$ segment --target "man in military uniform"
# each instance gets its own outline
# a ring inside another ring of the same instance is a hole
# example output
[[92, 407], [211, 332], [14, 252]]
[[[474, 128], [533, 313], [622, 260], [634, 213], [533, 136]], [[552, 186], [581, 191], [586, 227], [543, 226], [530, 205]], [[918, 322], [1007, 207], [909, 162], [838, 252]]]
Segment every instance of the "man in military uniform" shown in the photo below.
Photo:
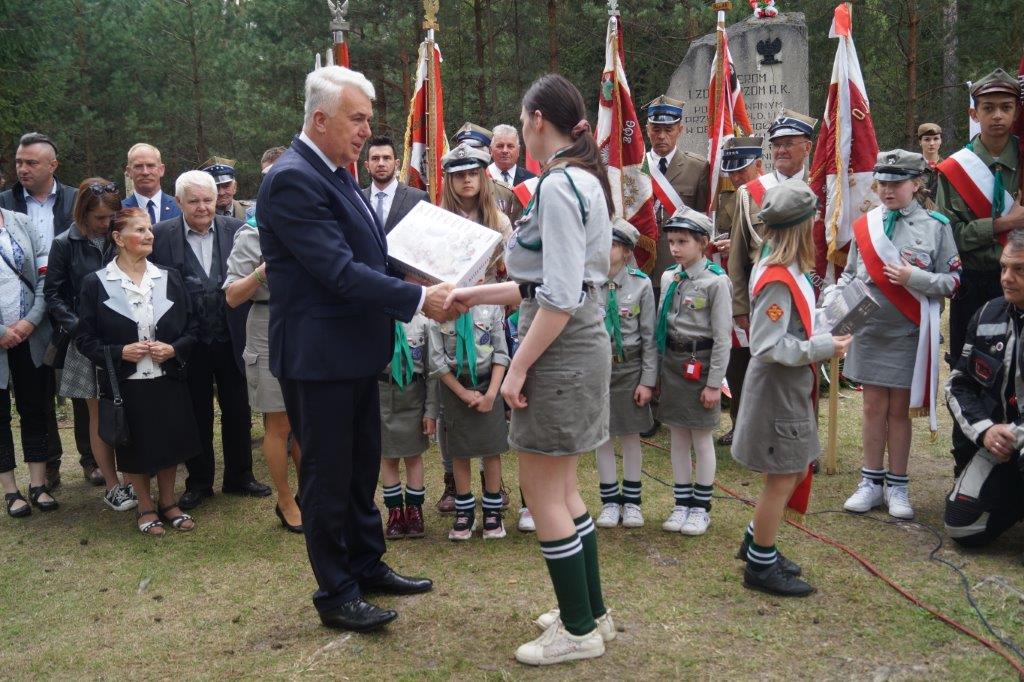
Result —
[[928, 164], [928, 168], [924, 174], [924, 186], [928, 190], [930, 199], [934, 202], [936, 195], [938, 178], [937, 165], [944, 159], [939, 155], [942, 142], [942, 128], [936, 123], [923, 123], [918, 126], [917, 136], [921, 152]]
[[214, 178], [217, 188], [216, 214], [230, 216], [242, 220], [246, 219], [247, 206], [234, 198], [237, 190], [237, 183], [235, 177], [234, 160], [214, 156], [208, 159], [199, 169], [208, 173]]
[[[508, 216], [513, 226], [522, 213], [524, 206], [512, 191], [510, 186], [492, 177], [493, 189], [493, 194], [500, 210]], [[481, 149], [489, 153], [493, 135], [490, 130], [466, 121], [457, 132], [452, 143], [453, 147], [461, 143], [465, 143], [472, 147]]]

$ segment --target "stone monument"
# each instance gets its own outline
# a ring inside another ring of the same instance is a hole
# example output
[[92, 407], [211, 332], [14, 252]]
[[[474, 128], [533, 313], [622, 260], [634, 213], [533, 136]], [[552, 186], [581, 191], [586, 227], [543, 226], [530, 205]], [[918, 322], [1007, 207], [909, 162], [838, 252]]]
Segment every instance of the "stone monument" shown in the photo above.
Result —
[[[739, 82], [742, 88], [749, 118], [756, 135], [765, 136], [769, 125], [784, 107], [818, 118], [809, 111], [808, 46], [807, 29], [804, 14], [795, 13], [780, 13], [776, 18], [759, 19], [752, 16], [746, 20], [727, 27], [729, 47]], [[685, 101], [683, 122], [686, 128], [677, 143], [680, 149], [706, 156], [708, 149], [708, 92], [712, 61], [714, 57], [716, 37], [713, 32], [691, 43], [682, 62], [673, 74], [667, 92], [668, 96]], [[766, 141], [766, 170], [771, 165]]]

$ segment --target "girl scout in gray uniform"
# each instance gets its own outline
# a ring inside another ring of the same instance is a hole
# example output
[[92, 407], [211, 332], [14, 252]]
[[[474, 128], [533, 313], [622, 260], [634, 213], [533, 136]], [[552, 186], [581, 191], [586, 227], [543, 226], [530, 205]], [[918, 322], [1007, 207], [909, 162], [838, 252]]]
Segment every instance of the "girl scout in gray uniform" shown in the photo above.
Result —
[[[392, 359], [378, 379], [380, 400], [382, 457], [381, 478], [384, 502], [388, 510], [386, 537], [392, 539], [423, 537], [425, 531], [422, 510], [425, 494], [422, 454], [429, 448], [429, 436], [434, 435], [438, 416], [437, 381], [428, 377], [428, 336], [430, 320], [418, 313], [409, 323], [395, 322], [395, 344]], [[404, 508], [399, 466], [400, 460], [404, 460], [407, 477], [404, 500]]]
[[[642, 457], [640, 434], [652, 428], [653, 424], [650, 402], [657, 379], [657, 350], [654, 342], [655, 302], [651, 281], [641, 270], [627, 266], [639, 237], [639, 231], [627, 221], [618, 217], [613, 221], [611, 263], [607, 282], [601, 287], [599, 299], [604, 301], [604, 319], [611, 343], [612, 368], [610, 389], [609, 440], [597, 447], [596, 457], [603, 508], [595, 524], [599, 527], [616, 527], [621, 517], [624, 528], [643, 527], [644, 520], [641, 510], [641, 479]], [[614, 437], [619, 437], [622, 449], [623, 479], [620, 493], [613, 441]]]
[[429, 328], [430, 376], [440, 379], [441, 423], [439, 439], [446, 455], [452, 459], [456, 488], [456, 513], [449, 540], [469, 540], [476, 527], [475, 509], [476, 501], [471, 489], [470, 459], [474, 457], [483, 457], [485, 489], [482, 497], [484, 539], [498, 539], [506, 536], [502, 520], [500, 487], [501, 477], [500, 454], [508, 449], [508, 431], [503, 400], [498, 391], [510, 360], [504, 333], [504, 310], [499, 305], [477, 306], [464, 313], [455, 322], [431, 323]]
[[505, 262], [511, 282], [455, 290], [447, 303], [460, 310], [479, 304], [519, 305], [521, 342], [501, 390], [512, 411], [509, 442], [519, 456], [520, 483], [532, 514], [559, 607], [535, 621], [545, 632], [516, 650], [517, 661], [536, 666], [603, 655], [606, 642], [616, 638], [615, 626], [603, 601], [594, 524], [579, 493], [576, 472], [579, 455], [607, 442], [611, 359], [597, 288], [607, 280], [611, 240], [610, 195], [606, 170], [585, 116], [585, 104], [579, 91], [561, 75], [547, 74], [533, 83], [523, 98], [522, 127], [526, 148], [534, 158], [545, 159], [545, 173], [506, 247]]
[[[730, 357], [732, 324], [731, 283], [724, 270], [704, 256], [713, 228], [711, 220], [699, 212], [685, 208], [671, 217], [662, 228], [676, 263], [662, 274], [656, 341], [661, 354], [659, 421], [670, 427], [675, 507], [662, 527], [665, 531], [702, 536], [710, 522], [709, 512], [716, 467], [713, 431], [719, 424], [721, 387]], [[690, 457], [691, 445], [696, 455], [696, 481], [694, 485]]]
[[798, 578], [801, 568], [778, 553], [774, 543], [790, 496], [807, 475], [808, 466], [820, 453], [813, 396], [817, 378], [812, 364], [833, 357], [841, 357], [852, 338], [813, 334], [814, 290], [805, 274], [814, 264], [811, 224], [816, 208], [816, 196], [804, 182], [786, 182], [768, 190], [759, 216], [766, 226], [764, 249], [751, 277], [750, 347], [752, 356], [744, 385], [745, 395], [740, 405], [732, 450], [734, 460], [767, 476], [740, 551], [745, 560], [744, 583], [747, 587], [784, 596], [804, 596], [813, 592], [813, 587]]
[[[911, 440], [910, 402], [916, 367], [920, 381], [926, 376], [924, 367], [917, 367], [920, 327], [906, 317], [888, 295], [903, 295], [902, 306], [920, 314], [920, 302], [906, 293], [915, 292], [928, 300], [937, 318], [939, 303], [930, 303], [948, 297], [958, 288], [960, 264], [948, 218], [939, 213], [925, 210], [919, 202], [927, 163], [922, 155], [898, 149], [879, 153], [874, 175], [883, 206], [877, 207], [855, 227], [847, 265], [835, 289], [837, 293], [854, 279], [862, 280], [881, 307], [855, 334], [843, 374], [864, 386], [862, 434], [863, 446], [862, 480], [843, 506], [848, 511], [865, 512], [885, 502], [890, 515], [908, 520], [915, 515], [909, 501], [907, 471]], [[930, 347], [922, 347], [924, 364], [939, 365], [937, 329]], [[893, 262], [885, 262], [884, 251], [876, 253], [875, 248], [890, 249]], [[886, 445], [889, 451], [888, 472], [883, 461]], [[876, 278], [889, 287], [880, 289]]]

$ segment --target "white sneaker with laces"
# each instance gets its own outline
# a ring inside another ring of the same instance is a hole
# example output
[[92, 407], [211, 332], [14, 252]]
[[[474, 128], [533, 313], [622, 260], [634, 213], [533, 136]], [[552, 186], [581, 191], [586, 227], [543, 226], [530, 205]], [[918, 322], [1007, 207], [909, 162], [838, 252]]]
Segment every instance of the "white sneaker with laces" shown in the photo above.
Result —
[[[607, 642], [613, 641], [617, 635], [617, 630], [611, 615], [611, 609], [609, 608], [604, 615], [596, 619], [597, 627], [604, 641]], [[560, 622], [560, 609], [557, 607], [539, 616], [533, 623], [541, 630], [545, 631], [549, 628], [556, 622]]]
[[686, 520], [682, 526], [680, 532], [685, 535], [694, 536], [704, 535], [711, 521], [709, 513], [704, 508], [694, 507], [689, 510]]
[[623, 516], [622, 523], [624, 528], [638, 528], [644, 526], [644, 519], [640, 506], [632, 503], [626, 503], [623, 507]]
[[519, 511], [519, 517], [517, 527], [520, 532], [534, 532], [536, 529], [535, 523], [529, 510], [527, 507], [521, 507]]
[[865, 513], [876, 507], [880, 506], [883, 502], [883, 486], [868, 479], [862, 478], [855, 492], [848, 498], [844, 504], [844, 510], [857, 513]]
[[138, 502], [137, 498], [133, 497], [130, 487], [125, 485], [116, 485], [104, 495], [104, 502], [112, 509], [116, 511], [127, 511], [133, 509], [138, 506]]
[[548, 665], [575, 660], [593, 658], [603, 655], [605, 651], [604, 641], [597, 629], [581, 636], [571, 635], [558, 620], [536, 639], [520, 646], [514, 655], [519, 662], [530, 665]]
[[605, 503], [602, 507], [601, 512], [595, 522], [596, 525], [601, 528], [613, 528], [617, 526], [620, 520], [621, 514], [621, 509], [619, 503]]
[[909, 501], [908, 487], [904, 485], [897, 486], [886, 486], [884, 490], [884, 497], [890, 516], [895, 518], [908, 520], [914, 518], [914, 511]]
[[682, 527], [686, 520], [690, 508], [683, 506], [675, 506], [671, 514], [662, 525], [663, 530], [670, 532], [680, 532]]

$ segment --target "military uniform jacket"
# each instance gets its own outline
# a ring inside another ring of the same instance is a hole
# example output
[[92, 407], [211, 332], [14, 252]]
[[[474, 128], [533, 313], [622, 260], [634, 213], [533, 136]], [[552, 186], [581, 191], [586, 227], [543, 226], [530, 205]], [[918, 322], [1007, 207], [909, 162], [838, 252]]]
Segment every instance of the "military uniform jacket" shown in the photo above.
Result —
[[[708, 189], [710, 168], [708, 162], [705, 158], [690, 152], [685, 152], [677, 149], [667, 165], [665, 177], [681, 198], [685, 205], [701, 213], [707, 213]], [[666, 237], [661, 231], [661, 227], [670, 217], [658, 202], [656, 216], [659, 228], [659, 235], [654, 272], [662, 272], [674, 264]], [[649, 163], [656, 164], [658, 159], [653, 153], [649, 151]]]
[[510, 225], [514, 225], [517, 220], [521, 217], [523, 209], [522, 205], [509, 186], [498, 180], [492, 180], [492, 187], [495, 200], [500, 210], [508, 217]]
[[[966, 271], [996, 271], [1000, 270], [999, 259], [1002, 249], [993, 230], [993, 218], [979, 218], [972, 213], [963, 199], [947, 178], [940, 173], [936, 203], [939, 211], [949, 218], [956, 246]], [[1016, 199], [1019, 193], [1018, 140], [1012, 135], [1000, 155], [994, 158], [982, 143], [979, 134], [971, 141], [975, 154], [994, 172], [1001, 171], [1004, 188]]]
[[[477, 378], [489, 376], [493, 365], [509, 366], [510, 360], [504, 330], [504, 308], [496, 305], [482, 305], [473, 307], [470, 311], [473, 321], [476, 355], [475, 359]], [[437, 377], [457, 370], [457, 336], [455, 320], [442, 323], [430, 322], [428, 338], [430, 376]], [[469, 376], [467, 367], [462, 372], [463, 377]]]
[[[429, 376], [430, 347], [429, 340], [429, 329], [432, 322], [419, 312], [408, 323], [400, 323], [404, 329], [412, 358], [414, 374], [425, 378], [426, 384], [425, 417], [437, 420], [439, 412], [439, 398], [437, 380]], [[387, 375], [391, 375], [392, 365], [390, 361], [382, 372]]]
[[[931, 298], [949, 297], [958, 288], [960, 264], [950, 227], [946, 221], [937, 218], [927, 211], [917, 201], [900, 210], [890, 239], [895, 247], [914, 268], [906, 287]], [[869, 275], [854, 238], [851, 243], [847, 265], [836, 286], [840, 289], [855, 278], [863, 281], [881, 307], [858, 331], [876, 336], [892, 338], [912, 335], [918, 328], [902, 314], [875, 284]]]
[[[635, 349], [640, 351], [641, 363], [642, 367], [640, 381], [642, 385], [653, 387], [657, 384], [658, 370], [658, 358], [657, 347], [654, 336], [656, 320], [655, 300], [652, 285], [648, 277], [640, 270], [624, 266], [617, 274], [602, 285], [599, 296], [605, 316], [609, 289], [615, 287], [618, 306], [623, 349], [628, 351]], [[615, 352], [614, 339], [610, 351]]]
[[693, 340], [710, 338], [714, 341], [706, 386], [718, 389], [722, 384], [730, 357], [732, 325], [731, 286], [728, 277], [714, 271], [718, 267], [708, 263], [707, 258], [701, 258], [692, 267], [685, 271], [688, 276], [680, 282], [671, 301], [665, 301], [670, 283], [682, 266], [676, 265], [666, 270], [661, 277], [661, 306], [669, 305], [667, 332], [669, 343], [686, 344]]

